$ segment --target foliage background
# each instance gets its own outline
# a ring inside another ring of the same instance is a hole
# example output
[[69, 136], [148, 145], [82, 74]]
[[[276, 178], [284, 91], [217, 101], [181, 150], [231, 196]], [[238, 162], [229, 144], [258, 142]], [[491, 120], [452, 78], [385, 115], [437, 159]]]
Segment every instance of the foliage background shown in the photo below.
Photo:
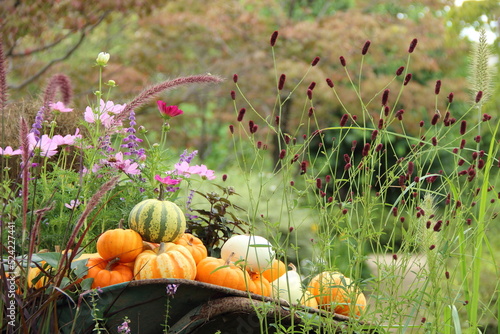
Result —
[[[178, 118], [170, 136], [172, 150], [179, 146], [179, 153], [187, 147], [199, 150], [201, 159], [212, 168], [222, 171], [231, 170], [232, 166], [228, 124], [236, 121], [229, 91], [235, 88], [231, 79], [236, 72], [247, 97], [262, 115], [270, 115], [275, 99], [276, 79], [269, 47], [269, 36], [274, 29], [280, 32], [280, 46], [276, 48], [277, 72], [286, 74], [288, 80], [282, 93], [285, 98], [308, 69], [315, 56], [322, 58], [293, 96], [305, 95], [311, 81], [318, 83], [314, 93], [316, 114], [322, 128], [338, 123], [343, 111], [342, 106], [333, 99], [324, 79], [331, 77], [347, 109], [356, 114], [359, 102], [342, 70], [338, 57], [344, 56], [353, 78], [357, 82], [362, 45], [368, 40], [372, 42], [369, 54], [364, 60], [363, 75], [359, 78], [363, 96], [375, 96], [406, 61], [405, 51], [412, 38], [418, 38], [418, 55], [412, 58], [412, 84], [405, 90], [397, 108], [405, 110], [406, 130], [412, 134], [418, 134], [418, 121], [435, 113], [436, 101], [431, 98], [436, 80], [443, 80], [443, 93], [437, 102], [437, 108], [445, 108], [447, 94], [452, 91], [456, 97], [450, 111], [457, 117], [464, 113], [472, 97], [467, 88], [469, 60], [466, 56], [473, 44], [460, 33], [467, 27], [489, 27], [496, 38], [492, 44], [494, 55], [492, 71], [498, 73], [498, 57], [500, 53], [497, 21], [500, 13], [498, 1], [467, 1], [459, 8], [450, 0], [433, 1], [307, 0], [273, 1], [246, 0], [238, 1], [208, 0], [159, 1], [119, 0], [93, 3], [85, 1], [54, 1], [33, 0], [25, 2], [4, 1], [0, 4], [1, 32], [9, 68], [8, 83], [12, 101], [37, 99], [44, 81], [55, 73], [64, 72], [72, 79], [76, 108], [83, 108], [91, 97], [91, 87], [95, 87], [95, 74], [88, 69], [96, 54], [102, 51], [111, 53], [112, 60], [105, 72], [105, 80], [114, 79], [120, 87], [114, 91], [114, 100], [122, 104], [139, 93], [146, 85], [182, 75], [213, 73], [228, 79], [216, 89], [183, 88], [160, 97], [170, 104], [178, 104], [190, 117]], [[151, 105], [137, 112], [137, 122], [146, 126], [152, 134], [158, 133], [156, 105]], [[287, 128], [297, 128], [304, 99], [293, 99], [287, 106]], [[500, 94], [494, 94], [484, 111], [498, 116]], [[306, 245], [315, 228], [314, 221], [308, 220], [303, 244]], [[0, 138], [0, 146], [5, 147], [13, 137], [4, 132]], [[276, 158], [277, 152], [271, 141], [268, 153]], [[380, 101], [372, 101], [373, 112], [378, 112]], [[271, 183], [268, 194], [273, 192]], [[304, 221], [309, 213], [305, 210]]]

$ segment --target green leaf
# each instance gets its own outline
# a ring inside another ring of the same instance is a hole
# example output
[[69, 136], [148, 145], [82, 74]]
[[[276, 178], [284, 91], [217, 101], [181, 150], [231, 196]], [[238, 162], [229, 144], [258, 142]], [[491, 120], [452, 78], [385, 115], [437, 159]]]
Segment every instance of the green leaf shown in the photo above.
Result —
[[54, 252], [50, 252], [48, 253], [42, 253], [34, 254], [32, 258], [33, 261], [38, 262], [44, 261], [50, 266], [56, 269], [58, 265], [62, 254], [60, 253]]

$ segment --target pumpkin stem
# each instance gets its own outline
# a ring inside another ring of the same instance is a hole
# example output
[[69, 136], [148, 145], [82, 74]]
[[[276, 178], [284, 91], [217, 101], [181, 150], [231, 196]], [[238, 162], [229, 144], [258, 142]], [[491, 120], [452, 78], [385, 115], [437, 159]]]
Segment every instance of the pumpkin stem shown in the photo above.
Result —
[[188, 240], [187, 243], [189, 246], [193, 246], [194, 237], [191, 236]]
[[291, 269], [291, 270], [296, 272], [297, 270], [296, 266], [292, 263], [289, 263], [288, 265]]
[[165, 252], [166, 244], [167, 243], [161, 242], [158, 250], [157, 251], [157, 255], [159, 255]]
[[118, 224], [118, 228], [120, 229], [123, 229], [124, 228], [123, 225], [124, 219], [123, 218], [121, 219], [120, 220]]
[[106, 265], [105, 270], [111, 271], [117, 264], [120, 260], [121, 259], [117, 257], [109, 261], [108, 262]]
[[159, 189], [159, 193], [158, 200], [163, 201], [164, 199], [164, 188], [162, 184], [160, 184]]
[[225, 261], [224, 265], [229, 265], [231, 261], [231, 259], [234, 255], [236, 253], [232, 252]]

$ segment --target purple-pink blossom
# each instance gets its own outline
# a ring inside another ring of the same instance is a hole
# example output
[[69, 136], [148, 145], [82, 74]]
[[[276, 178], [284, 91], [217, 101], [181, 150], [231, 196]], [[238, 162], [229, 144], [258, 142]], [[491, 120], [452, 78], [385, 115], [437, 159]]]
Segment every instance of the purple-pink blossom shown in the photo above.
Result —
[[74, 135], [67, 135], [63, 137], [62, 135], [54, 135], [52, 139], [52, 141], [56, 143], [58, 146], [65, 145], [70, 145], [70, 146], [74, 145], [77, 138], [81, 138], [81, 135], [78, 133], [80, 132], [79, 128], [77, 128]]
[[164, 177], [166, 178], [161, 178], [160, 175], [155, 175], [154, 179], [164, 184], [169, 185], [176, 185], [180, 183], [182, 181], [179, 179], [171, 178], [170, 176]]
[[70, 203], [66, 203], [63, 205], [69, 209], [73, 210], [78, 207], [81, 203], [78, 199], [74, 200], [71, 200]]
[[123, 159], [123, 154], [122, 152], [118, 152], [113, 158], [108, 161], [109, 165], [114, 168], [118, 170], [122, 171], [127, 174], [136, 175], [141, 173], [141, 171], [137, 168], [139, 167], [137, 163], [130, 159]]
[[167, 106], [165, 102], [161, 100], [157, 101], [158, 108], [162, 116], [168, 118], [174, 117], [183, 114], [184, 112], [176, 106], [175, 105], [169, 106]]
[[206, 165], [199, 165], [191, 166], [185, 161], [180, 162], [174, 165], [176, 174], [182, 176], [189, 177], [193, 174], [197, 174], [207, 179], [211, 180], [215, 179], [215, 174], [213, 170], [209, 170]]
[[52, 110], [63, 113], [70, 112], [74, 111], [73, 110], [72, 108], [67, 108], [64, 104], [64, 103], [59, 101], [59, 102], [54, 103], [50, 103], [49, 106]]
[[30, 151], [45, 157], [50, 157], [58, 153], [57, 148], [58, 147], [57, 142], [53, 141], [49, 136], [45, 134], [37, 140], [34, 133], [29, 133], [28, 136], [29, 149]]
[[115, 104], [111, 101], [104, 102], [101, 98], [100, 102], [100, 106], [98, 111], [94, 111], [91, 107], [87, 106], [84, 115], [84, 119], [89, 123], [95, 123], [97, 118], [103, 125], [106, 129], [110, 129], [122, 125], [121, 121], [116, 121], [114, 116], [124, 110], [127, 104], [119, 105], [121, 104]]
[[3, 150], [0, 146], [0, 155], [6, 156], [7, 157], [16, 155], [20, 155], [21, 154], [21, 150], [19, 149], [13, 150], [11, 146], [8, 146], [4, 149]]

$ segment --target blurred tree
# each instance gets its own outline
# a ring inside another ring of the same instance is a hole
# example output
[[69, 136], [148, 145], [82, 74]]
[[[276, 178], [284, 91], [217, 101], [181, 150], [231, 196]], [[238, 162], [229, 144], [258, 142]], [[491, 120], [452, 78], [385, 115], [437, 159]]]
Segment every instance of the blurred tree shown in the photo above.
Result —
[[[419, 119], [430, 119], [436, 108], [434, 85], [437, 80], [442, 80], [442, 94], [438, 96], [437, 109], [445, 108], [448, 92], [456, 93], [451, 112], [458, 117], [463, 107], [460, 103], [469, 100], [466, 81], [467, 57], [470, 43], [460, 35], [460, 30], [449, 28], [454, 5], [452, 0], [346, 0], [333, 2], [321, 0], [272, 1], [246, 0], [237, 1], [209, 0], [202, 2], [194, 0], [171, 0], [160, 7], [158, 1], [116, 0], [93, 4], [83, 1], [59, 1], [51, 6], [42, 1], [24, 2], [7, 1], [3, 3], [2, 34], [11, 63], [9, 82], [11, 86], [22, 86], [25, 78], [32, 78], [38, 70], [55, 58], [62, 58], [82, 38], [86, 39], [68, 60], [53, 65], [40, 79], [51, 73], [65, 71], [74, 81], [76, 95], [90, 93], [96, 75], [88, 69], [98, 51], [108, 51], [113, 55], [105, 73], [105, 79], [114, 79], [120, 87], [113, 94], [113, 99], [122, 102], [143, 89], [146, 84], [182, 75], [210, 72], [229, 78], [238, 73], [240, 86], [258, 112], [265, 118], [272, 114], [277, 93], [277, 78], [282, 72], [288, 77], [281, 93], [285, 98], [306, 72], [311, 70], [286, 107], [289, 116], [288, 129], [297, 129], [304, 109], [307, 88], [312, 81], [317, 83], [314, 93], [314, 107], [321, 127], [336, 125], [344, 110], [324, 81], [331, 78], [347, 109], [355, 114], [360, 112], [360, 103], [339, 61], [340, 56], [346, 57], [348, 70], [355, 83], [361, 85], [360, 95], [366, 102], [379, 93], [393, 79], [398, 68], [406, 65], [408, 45], [413, 38], [418, 38], [418, 46], [412, 55], [409, 70], [414, 75], [395, 108], [406, 110], [405, 119], [410, 126], [407, 130], [416, 132]], [[228, 145], [220, 144], [220, 151], [213, 147], [228, 140], [228, 130], [218, 124], [237, 123], [229, 92], [235, 88], [233, 82], [228, 80], [219, 88], [209, 92], [197, 87], [188, 87], [161, 97], [170, 104], [187, 103], [193, 117], [176, 119], [172, 141], [186, 146], [200, 148], [203, 156], [225, 157]], [[244, 128], [250, 119], [260, 126], [256, 138], [273, 143], [260, 119], [248, 111], [243, 123]], [[155, 109], [154, 105], [137, 113], [138, 120], [154, 125]], [[269, 38], [274, 29], [280, 32], [275, 49], [276, 71], [269, 44]], [[389, 105], [393, 103], [402, 81], [402, 75], [390, 85]], [[361, 49], [367, 39], [371, 44], [360, 74]], [[368, 110], [375, 115], [380, 111], [380, 96], [368, 104]], [[237, 95], [237, 108], [250, 107]], [[319, 64], [310, 70], [311, 61], [317, 56], [321, 57]], [[37, 80], [30, 90], [35, 93], [41, 82]], [[53, 52], [44, 49], [52, 44], [58, 44]], [[26, 88], [18, 91], [20, 96], [26, 95]]]
[[0, 2], [0, 22], [1, 32], [0, 39], [3, 43], [5, 56], [10, 62], [10, 71], [16, 74], [15, 78], [10, 77], [10, 89], [22, 89], [31, 83], [37, 80], [58, 63], [65, 61], [78, 49], [95, 28], [103, 23], [109, 23], [111, 19], [118, 20], [132, 14], [141, 16], [148, 15], [160, 1], [156, 0], [119, 0], [105, 1], [63, 0], [54, 1], [36, 0], [25, 1], [13, 0], [5, 0]]

